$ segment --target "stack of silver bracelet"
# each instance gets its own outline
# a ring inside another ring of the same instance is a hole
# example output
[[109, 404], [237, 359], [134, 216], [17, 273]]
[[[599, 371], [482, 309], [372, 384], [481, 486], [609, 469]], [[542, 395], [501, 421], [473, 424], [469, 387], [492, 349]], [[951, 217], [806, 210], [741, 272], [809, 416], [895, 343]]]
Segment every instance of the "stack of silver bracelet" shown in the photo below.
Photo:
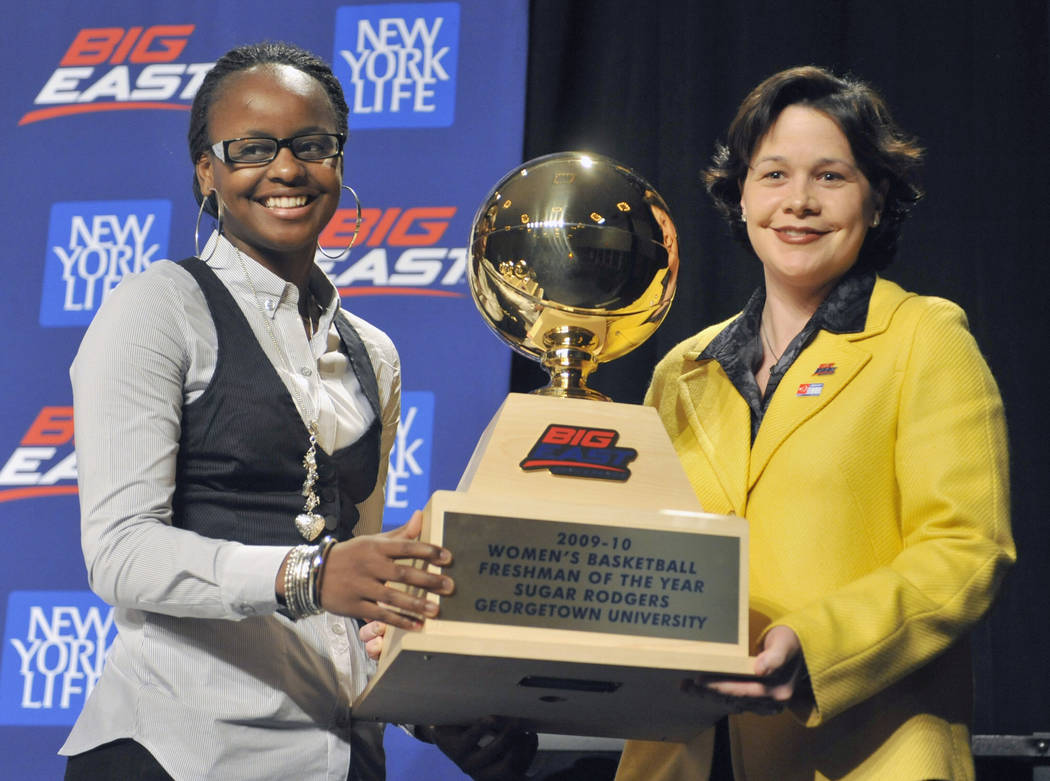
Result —
[[322, 613], [323, 609], [320, 603], [321, 583], [325, 563], [330, 549], [336, 542], [335, 538], [327, 535], [315, 545], [296, 545], [287, 556], [284, 577], [284, 593], [285, 611], [293, 620]]

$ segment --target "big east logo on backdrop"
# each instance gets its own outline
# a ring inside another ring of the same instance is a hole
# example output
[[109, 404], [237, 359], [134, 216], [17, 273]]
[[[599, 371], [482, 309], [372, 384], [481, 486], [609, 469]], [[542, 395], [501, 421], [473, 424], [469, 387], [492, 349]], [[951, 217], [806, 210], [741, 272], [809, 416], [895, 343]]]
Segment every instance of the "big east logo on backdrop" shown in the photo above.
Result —
[[[466, 276], [466, 247], [435, 247], [444, 238], [451, 219], [456, 214], [456, 206], [403, 208], [362, 208], [362, 223], [355, 246], [361, 257], [332, 261], [318, 255], [318, 265], [328, 273], [342, 296], [381, 295], [420, 295], [444, 297], [462, 297]], [[326, 250], [345, 247], [353, 234], [356, 221], [356, 209], [339, 209], [318, 240]]]
[[47, 406], [42, 408], [14, 449], [0, 467], [0, 502], [48, 496], [73, 494], [77, 493], [75, 454], [73, 450], [73, 408], [69, 406]]
[[21, 118], [20, 125], [72, 114], [112, 110], [143, 109], [165, 109], [186, 110], [212, 63], [176, 63], [196, 26], [185, 24], [81, 29], [35, 99], [33, 104], [46, 107], [30, 111]]

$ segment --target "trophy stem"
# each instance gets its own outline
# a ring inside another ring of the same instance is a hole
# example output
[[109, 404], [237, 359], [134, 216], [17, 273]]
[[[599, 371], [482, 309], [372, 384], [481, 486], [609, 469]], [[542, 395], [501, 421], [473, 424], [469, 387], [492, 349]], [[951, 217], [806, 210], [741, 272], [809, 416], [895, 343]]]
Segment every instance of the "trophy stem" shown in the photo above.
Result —
[[542, 365], [547, 369], [550, 379], [548, 385], [532, 392], [539, 395], [574, 398], [602, 401], [612, 401], [608, 396], [586, 386], [586, 378], [599, 366], [592, 353], [598, 345], [598, 339], [591, 331], [575, 326], [560, 326], [543, 335], [543, 344], [546, 349], [541, 359]]

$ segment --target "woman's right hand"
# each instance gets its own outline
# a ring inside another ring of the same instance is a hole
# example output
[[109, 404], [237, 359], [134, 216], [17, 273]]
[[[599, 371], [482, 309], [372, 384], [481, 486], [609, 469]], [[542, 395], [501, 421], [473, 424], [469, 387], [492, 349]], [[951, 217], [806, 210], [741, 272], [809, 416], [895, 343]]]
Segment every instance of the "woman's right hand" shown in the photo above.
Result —
[[741, 681], [718, 678], [717, 674], [707, 674], [683, 682], [683, 690], [712, 698], [735, 713], [750, 711], [763, 715], [771, 715], [781, 712], [798, 693], [797, 689], [805, 689], [804, 683], [808, 678], [804, 657], [798, 635], [789, 626], [779, 625], [769, 630], [763, 641], [763, 648], [755, 659], [754, 671], [758, 679], [747, 681]]
[[386, 624], [380, 621], [372, 621], [362, 626], [359, 631], [359, 637], [364, 644], [367, 655], [372, 661], [377, 661], [382, 653]]
[[403, 563], [398, 559], [415, 559], [439, 566], [446, 566], [452, 562], [451, 552], [444, 548], [418, 541], [422, 523], [422, 513], [417, 511], [405, 525], [385, 533], [355, 537], [333, 546], [328, 554], [322, 575], [320, 601], [323, 608], [332, 613], [386, 624], [404, 629], [419, 629], [424, 618], [437, 616], [438, 606], [423, 595], [415, 596], [390, 584], [399, 584], [420, 588], [427, 592], [442, 595], [452, 594], [455, 585], [451, 578]]

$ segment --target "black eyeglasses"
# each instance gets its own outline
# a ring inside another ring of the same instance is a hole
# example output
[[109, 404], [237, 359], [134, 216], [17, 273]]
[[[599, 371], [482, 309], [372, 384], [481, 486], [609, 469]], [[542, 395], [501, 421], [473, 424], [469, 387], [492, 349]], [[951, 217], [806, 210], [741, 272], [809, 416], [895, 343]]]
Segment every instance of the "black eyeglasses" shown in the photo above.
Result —
[[268, 137], [249, 137], [219, 141], [211, 146], [212, 153], [223, 162], [257, 164], [268, 163], [275, 159], [280, 149], [286, 147], [290, 149], [295, 157], [303, 161], [312, 162], [336, 157], [342, 152], [346, 139], [345, 134], [314, 133], [279, 139]]

